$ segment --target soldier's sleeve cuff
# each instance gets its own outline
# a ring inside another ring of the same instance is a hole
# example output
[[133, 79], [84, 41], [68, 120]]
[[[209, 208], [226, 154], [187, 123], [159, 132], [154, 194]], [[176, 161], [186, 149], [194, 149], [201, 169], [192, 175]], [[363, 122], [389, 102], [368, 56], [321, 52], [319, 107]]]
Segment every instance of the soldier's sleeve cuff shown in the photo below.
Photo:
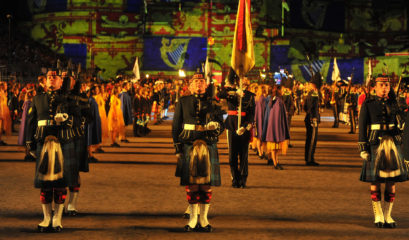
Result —
[[358, 142], [358, 147], [360, 152], [364, 151], [368, 152], [369, 150], [369, 144], [365, 142]]

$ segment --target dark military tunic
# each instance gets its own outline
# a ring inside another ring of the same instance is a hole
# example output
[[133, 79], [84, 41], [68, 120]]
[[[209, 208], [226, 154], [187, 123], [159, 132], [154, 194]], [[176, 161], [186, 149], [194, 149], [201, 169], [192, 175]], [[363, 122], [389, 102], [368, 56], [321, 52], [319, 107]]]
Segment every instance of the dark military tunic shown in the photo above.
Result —
[[[73, 118], [72, 114], [70, 113], [66, 95], [59, 91], [48, 91], [35, 96], [28, 113], [27, 124], [27, 131], [26, 142], [31, 150], [36, 150], [37, 161], [36, 166], [35, 179], [34, 183], [36, 188], [41, 188], [64, 187], [78, 184], [78, 173], [79, 165], [76, 156], [75, 146], [73, 141], [75, 136], [72, 130]], [[41, 151], [43, 147], [44, 141], [47, 136], [55, 136], [61, 144], [64, 162], [63, 163], [63, 178], [55, 181], [43, 181], [39, 179], [38, 170]], [[54, 122], [54, 116], [59, 112], [68, 113], [69, 119], [59, 126]]]
[[[401, 182], [407, 180], [407, 170], [405, 165], [403, 162], [403, 157], [401, 149], [402, 140], [400, 127], [397, 121], [397, 116], [399, 112], [396, 100], [392, 98], [381, 98], [377, 96], [365, 100], [362, 105], [359, 117], [359, 150], [368, 152], [370, 155], [370, 160], [366, 161], [364, 160], [361, 173], [360, 180], [366, 182], [381, 182], [388, 181]], [[395, 159], [398, 163], [394, 170], [400, 169], [400, 175], [389, 178], [383, 178], [379, 176], [379, 172], [384, 164], [376, 161], [377, 157], [377, 151], [383, 137], [391, 137], [398, 151], [399, 159]]]
[[[210, 98], [205, 95], [188, 95], [180, 98], [179, 102], [176, 105], [172, 127], [172, 136], [176, 151], [182, 155], [181, 160], [176, 172], [176, 176], [180, 177], [180, 185], [192, 185], [189, 181], [190, 173], [189, 169], [190, 161], [190, 150], [191, 152], [194, 140], [202, 140], [206, 142], [209, 150], [211, 167], [210, 185], [215, 186], [220, 186], [221, 184], [219, 159], [217, 147], [218, 137], [224, 129], [223, 124], [223, 112], [220, 107], [214, 104]], [[215, 130], [199, 130], [212, 121], [218, 122], [220, 127]]]
[[[221, 90], [218, 95], [219, 98], [227, 100], [228, 111], [228, 115], [225, 121], [225, 126], [228, 131], [229, 157], [229, 161], [232, 177], [232, 185], [235, 187], [245, 186], [248, 174], [248, 147], [251, 136], [251, 132], [246, 130], [242, 135], [237, 135], [236, 130], [238, 130], [238, 113], [239, 99], [236, 93], [237, 89], [228, 87]], [[255, 108], [255, 103], [254, 94], [244, 89], [244, 95], [242, 99], [242, 106], [241, 113], [242, 115], [240, 127], [246, 127], [254, 122]], [[240, 156], [240, 166], [238, 161]]]
[[[318, 123], [320, 122], [319, 105], [319, 96], [318, 92], [314, 91], [310, 91], [305, 99], [304, 108], [306, 115], [304, 120], [306, 128], [306, 132], [305, 153], [305, 160], [307, 164], [310, 163], [315, 162], [314, 156], [317, 142], [318, 130]], [[317, 124], [315, 127], [312, 120], [317, 119]]]

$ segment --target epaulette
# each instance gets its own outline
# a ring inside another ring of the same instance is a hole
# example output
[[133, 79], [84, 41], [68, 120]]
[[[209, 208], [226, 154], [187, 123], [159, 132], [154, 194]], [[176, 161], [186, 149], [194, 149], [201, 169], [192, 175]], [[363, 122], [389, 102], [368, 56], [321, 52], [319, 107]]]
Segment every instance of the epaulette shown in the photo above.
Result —
[[312, 92], [311, 96], [314, 97], [318, 97], [319, 96], [317, 92], [313, 91], [315, 92]]

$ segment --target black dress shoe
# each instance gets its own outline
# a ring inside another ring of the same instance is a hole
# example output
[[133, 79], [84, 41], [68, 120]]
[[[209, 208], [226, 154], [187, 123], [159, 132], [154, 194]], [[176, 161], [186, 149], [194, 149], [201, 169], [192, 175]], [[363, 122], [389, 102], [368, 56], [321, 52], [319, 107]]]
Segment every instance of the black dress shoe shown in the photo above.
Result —
[[62, 227], [58, 226], [57, 227], [53, 227], [52, 230], [53, 232], [58, 233], [62, 231]]
[[378, 223], [375, 223], [375, 226], [378, 228], [383, 228], [384, 227], [384, 223], [380, 222], [376, 222]]
[[288, 145], [289, 148], [293, 148], [295, 146], [291, 144]]
[[0, 142], [0, 146], [7, 146], [8, 144], [1, 140]]
[[283, 165], [277, 164], [277, 169], [282, 170], [283, 170], [285, 169], [281, 166]]
[[25, 156], [24, 161], [29, 162], [35, 162], [36, 160], [37, 159], [30, 154], [29, 154]]
[[267, 165], [274, 165], [274, 161], [273, 163], [272, 159], [268, 159]]
[[389, 223], [385, 222], [383, 225], [383, 228], [396, 228], [396, 223], [395, 222]]
[[194, 228], [192, 228], [188, 225], [185, 225], [184, 228], [184, 232], [193, 232], [194, 230]]
[[234, 183], [232, 183], [232, 187], [235, 188], [240, 188], [240, 184]]
[[122, 139], [121, 142], [128, 143], [130, 142], [126, 139]]
[[320, 164], [316, 162], [307, 162], [306, 165], [309, 166], [319, 166]]
[[50, 226], [45, 227], [38, 225], [37, 230], [37, 231], [41, 233], [45, 233], [52, 232], [52, 227]]
[[117, 143], [115, 141], [112, 145], [111, 143], [111, 147], [119, 147], [121, 146]]
[[102, 148], [98, 148], [94, 151], [97, 153], [104, 153], [105, 152]]
[[186, 213], [184, 213], [183, 216], [184, 219], [189, 219], [190, 218], [190, 214]]
[[200, 227], [199, 231], [202, 232], [213, 232], [214, 230], [214, 229], [209, 223], [207, 226], [203, 227], [200, 226]]
[[99, 160], [92, 156], [93, 157], [89, 157], [88, 160], [89, 163], [94, 163], [99, 162]]
[[78, 214], [79, 213], [75, 210], [68, 210], [67, 213], [68, 216], [77, 216]]

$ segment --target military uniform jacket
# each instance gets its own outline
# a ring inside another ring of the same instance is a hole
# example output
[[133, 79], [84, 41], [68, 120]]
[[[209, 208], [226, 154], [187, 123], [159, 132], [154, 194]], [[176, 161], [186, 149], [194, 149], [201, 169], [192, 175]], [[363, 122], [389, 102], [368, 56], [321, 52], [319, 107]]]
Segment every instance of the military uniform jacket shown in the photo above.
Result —
[[[218, 137], [224, 129], [223, 124], [223, 111], [216, 105], [205, 95], [188, 95], [180, 98], [180, 101], [176, 104], [172, 126], [172, 136], [177, 152], [181, 150], [177, 146], [184, 143], [191, 143], [196, 140], [200, 139], [205, 141], [209, 144], [217, 143]], [[215, 121], [219, 123], [219, 128], [215, 130], [208, 130], [204, 131], [196, 128], [201, 128], [211, 121]]]
[[294, 101], [294, 97], [292, 92], [288, 91], [285, 91], [283, 95], [283, 100], [287, 113], [292, 116], [293, 115], [294, 115], [296, 107], [295, 106]]
[[[238, 118], [237, 114], [239, 103], [239, 98], [236, 94], [236, 88], [226, 87], [221, 90], [218, 95], [218, 98], [225, 99], [227, 100], [228, 111], [228, 115], [225, 121], [225, 128], [231, 131], [236, 131], [238, 128], [237, 123], [238, 125]], [[242, 106], [241, 113], [242, 111], [241, 126], [239, 127], [247, 127], [248, 124], [252, 124], [254, 120], [255, 110], [255, 95], [247, 90], [244, 90], [244, 95], [242, 99]]]
[[359, 121], [359, 151], [369, 151], [369, 145], [379, 145], [380, 142], [379, 137], [386, 135], [392, 136], [394, 140], [395, 144], [400, 145], [402, 141], [401, 140], [400, 130], [398, 124], [396, 116], [399, 114], [399, 110], [395, 100], [393, 100], [390, 98], [381, 98], [377, 96], [366, 99], [362, 105], [360, 112]]
[[[72, 114], [69, 113], [69, 108], [67, 102], [67, 97], [59, 91], [47, 91], [49, 92], [44, 92], [34, 97], [28, 113], [26, 142], [34, 149], [35, 147], [34, 142], [43, 142], [46, 136], [52, 135], [58, 138], [60, 142], [67, 142], [73, 140], [74, 134], [72, 130], [73, 120]], [[60, 125], [57, 125], [54, 120], [54, 116], [59, 112], [68, 113], [69, 119]]]
[[320, 122], [319, 105], [319, 96], [318, 92], [314, 91], [310, 91], [306, 97], [305, 100], [304, 106], [304, 110], [306, 113], [305, 120], [303, 120], [307, 123], [311, 123], [313, 119], [317, 119], [318, 124]]

